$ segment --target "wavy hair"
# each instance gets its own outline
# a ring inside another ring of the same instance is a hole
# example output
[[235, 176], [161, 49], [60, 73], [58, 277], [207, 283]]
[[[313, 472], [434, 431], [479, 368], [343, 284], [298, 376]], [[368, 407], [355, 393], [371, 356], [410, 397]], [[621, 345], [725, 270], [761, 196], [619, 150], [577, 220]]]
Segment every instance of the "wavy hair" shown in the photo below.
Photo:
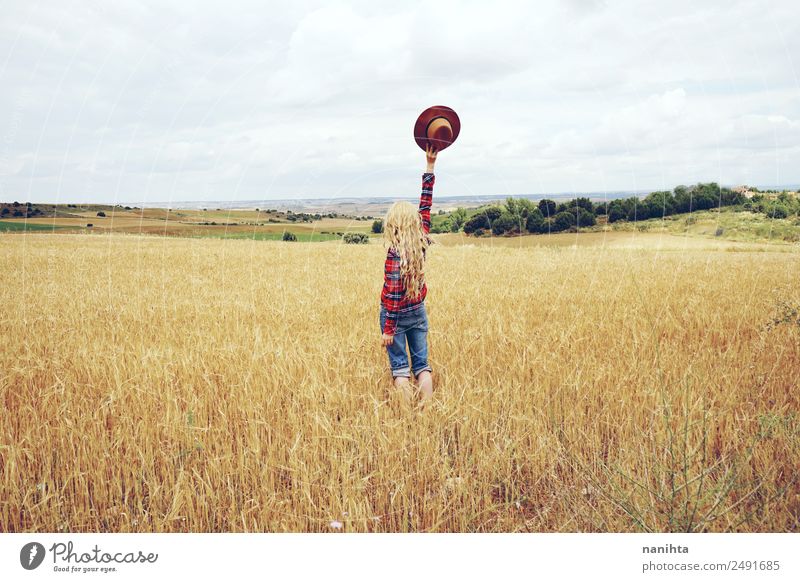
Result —
[[424, 273], [423, 268], [426, 249], [433, 244], [433, 240], [425, 233], [422, 227], [422, 220], [417, 208], [408, 202], [400, 201], [394, 203], [389, 209], [384, 220], [384, 241], [399, 255], [401, 276], [408, 296], [412, 300], [418, 298], [424, 284]]

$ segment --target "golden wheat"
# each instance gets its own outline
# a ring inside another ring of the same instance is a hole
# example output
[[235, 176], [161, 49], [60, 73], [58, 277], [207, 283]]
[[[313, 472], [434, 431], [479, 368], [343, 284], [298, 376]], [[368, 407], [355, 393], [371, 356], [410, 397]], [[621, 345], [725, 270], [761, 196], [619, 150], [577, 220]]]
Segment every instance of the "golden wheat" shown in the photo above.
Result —
[[434, 246], [427, 261], [430, 360], [437, 385], [433, 404], [423, 411], [405, 408], [391, 387], [386, 356], [379, 344], [378, 304], [384, 255], [381, 246], [175, 239], [127, 236], [1, 235], [0, 354], [0, 531], [792, 531], [800, 521], [800, 421], [797, 380], [800, 367], [800, 326], [791, 321], [771, 325], [778, 302], [797, 302], [798, 252], [729, 252], [688, 246], [678, 252], [630, 248]]

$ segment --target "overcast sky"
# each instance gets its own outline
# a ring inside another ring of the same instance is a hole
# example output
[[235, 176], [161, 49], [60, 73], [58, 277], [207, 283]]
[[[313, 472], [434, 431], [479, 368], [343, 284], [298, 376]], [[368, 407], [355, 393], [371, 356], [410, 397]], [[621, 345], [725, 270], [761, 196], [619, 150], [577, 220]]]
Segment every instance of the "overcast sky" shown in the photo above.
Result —
[[461, 136], [437, 163], [437, 195], [470, 195], [653, 190], [702, 181], [763, 186], [800, 183], [800, 6], [797, 1], [673, 1], [449, 2], [369, 2], [341, 2], [0, 2], [0, 201], [146, 203], [166, 201], [417, 195], [425, 158], [411, 137], [417, 114], [434, 103], [454, 107], [463, 122]]

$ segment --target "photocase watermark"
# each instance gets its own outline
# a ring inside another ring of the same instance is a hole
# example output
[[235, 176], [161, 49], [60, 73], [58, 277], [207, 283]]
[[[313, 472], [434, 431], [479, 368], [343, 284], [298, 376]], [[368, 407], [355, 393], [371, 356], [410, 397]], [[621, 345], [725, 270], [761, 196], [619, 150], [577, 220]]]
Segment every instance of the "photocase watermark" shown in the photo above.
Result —
[[30, 542], [23, 546], [20, 552], [20, 562], [23, 568], [27, 570], [33, 570], [40, 566], [45, 557], [45, 549], [43, 545], [37, 542]]
[[140, 550], [134, 551], [105, 551], [96, 544], [87, 551], [76, 550], [72, 541], [54, 543], [47, 551], [41, 543], [31, 542], [24, 545], [20, 552], [20, 563], [25, 570], [34, 570], [40, 566], [48, 553], [52, 556], [53, 570], [57, 572], [80, 572], [84, 573], [95, 572], [107, 573], [117, 571], [117, 564], [151, 564], [157, 562], [159, 555], [155, 553], [146, 553]]

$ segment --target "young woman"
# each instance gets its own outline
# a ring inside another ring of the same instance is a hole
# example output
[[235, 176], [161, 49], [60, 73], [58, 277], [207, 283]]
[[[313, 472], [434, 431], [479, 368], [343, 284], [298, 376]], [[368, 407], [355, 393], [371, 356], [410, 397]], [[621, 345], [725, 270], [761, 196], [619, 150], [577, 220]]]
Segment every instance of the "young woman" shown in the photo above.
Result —
[[[428, 321], [424, 302], [427, 292], [423, 269], [426, 251], [432, 242], [429, 236], [433, 186], [435, 181], [434, 172], [437, 151], [428, 146], [426, 150], [427, 169], [422, 178], [422, 191], [418, 209], [408, 202], [396, 202], [390, 208], [384, 220], [384, 239], [388, 246], [385, 264], [384, 284], [381, 296], [380, 323], [382, 334], [382, 344], [386, 348], [395, 385], [402, 390], [406, 399], [410, 400], [412, 393], [410, 381], [412, 369], [424, 403], [433, 395], [433, 381], [429, 364], [427, 343]], [[406, 343], [410, 352], [410, 364], [406, 348]]]

